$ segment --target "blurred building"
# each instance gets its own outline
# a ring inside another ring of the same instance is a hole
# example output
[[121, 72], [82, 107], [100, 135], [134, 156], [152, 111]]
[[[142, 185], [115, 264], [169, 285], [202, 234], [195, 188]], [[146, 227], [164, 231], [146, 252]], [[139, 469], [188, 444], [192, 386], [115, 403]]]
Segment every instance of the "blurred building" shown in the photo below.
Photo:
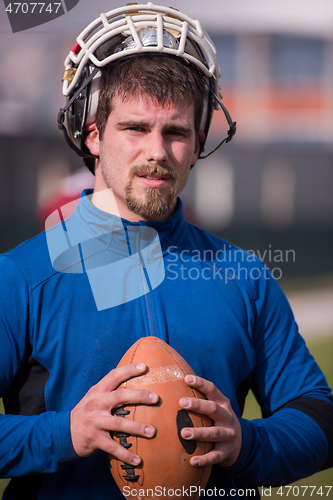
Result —
[[[274, 33], [247, 33], [213, 34], [221, 69], [221, 85], [225, 103], [237, 125], [237, 132], [234, 141], [207, 160], [207, 168], [196, 172], [198, 177], [196, 203], [203, 222], [218, 230], [242, 219], [245, 223], [260, 224], [278, 230], [286, 229], [294, 225], [321, 226], [333, 227], [333, 166], [332, 162], [333, 146], [333, 38], [322, 36]], [[216, 143], [225, 134], [226, 126], [223, 112], [215, 114], [211, 131]], [[220, 207], [220, 217], [213, 209], [214, 205]], [[218, 200], [211, 201], [214, 191]]]
[[278, 33], [261, 33], [239, 34], [213, 35], [221, 69], [221, 81], [225, 100], [238, 122], [238, 139], [243, 141], [268, 142], [320, 142], [332, 144], [333, 132], [333, 38]]

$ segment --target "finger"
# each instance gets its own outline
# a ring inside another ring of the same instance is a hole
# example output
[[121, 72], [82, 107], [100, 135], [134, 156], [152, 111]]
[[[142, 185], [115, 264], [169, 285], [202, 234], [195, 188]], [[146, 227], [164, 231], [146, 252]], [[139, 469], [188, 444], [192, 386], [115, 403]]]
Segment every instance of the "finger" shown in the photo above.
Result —
[[141, 458], [139, 456], [125, 448], [110, 437], [111, 436], [106, 434], [100, 436], [98, 443], [98, 449], [99, 449], [109, 454], [123, 462], [137, 466], [141, 462]]
[[156, 434], [156, 430], [153, 426], [133, 421], [128, 419], [115, 416], [111, 416], [107, 418], [101, 419], [99, 423], [104, 432], [99, 434], [99, 437], [97, 442], [98, 448], [103, 450], [124, 462], [137, 465], [142, 459], [137, 455], [128, 450], [118, 443], [115, 439], [111, 438], [110, 431], [117, 437], [117, 433], [123, 433], [128, 435], [128, 437], [133, 436], [141, 436], [144, 438], [151, 438]]
[[195, 467], [203, 467], [212, 465], [220, 463], [224, 460], [227, 454], [220, 450], [213, 449], [213, 450], [203, 455], [195, 456], [191, 457], [190, 462], [191, 465]]
[[159, 397], [156, 393], [143, 389], [118, 389], [105, 396], [105, 402], [109, 402], [110, 407], [114, 408], [128, 404], [144, 404], [149, 405], [158, 403]]
[[231, 442], [236, 438], [236, 434], [235, 429], [230, 427], [214, 426], [209, 427], [204, 427], [182, 428], [181, 434], [184, 439], [208, 442], [214, 442], [218, 443], [223, 442], [227, 443]]
[[200, 392], [205, 395], [208, 400], [213, 400], [221, 404], [227, 403], [229, 401], [217, 388], [213, 383], [203, 378], [193, 375], [186, 375], [184, 379], [187, 384], [191, 387], [196, 389]]
[[206, 415], [214, 421], [225, 422], [229, 420], [229, 412], [224, 408], [214, 401], [208, 400], [204, 400], [197, 398], [186, 398], [188, 397], [179, 399], [179, 404], [182, 408], [201, 414]]
[[112, 391], [118, 387], [121, 383], [133, 377], [138, 376], [143, 374], [147, 368], [145, 364], [141, 363], [134, 363], [115, 368], [116, 369], [111, 370], [97, 385], [102, 391]]
[[116, 416], [109, 416], [101, 418], [98, 423], [99, 428], [103, 431], [111, 432], [115, 433], [120, 432], [135, 436], [141, 436], [146, 438], [150, 438], [154, 436], [156, 432], [156, 430], [154, 426], [139, 422], [134, 421], [127, 418], [123, 418], [115, 415]]

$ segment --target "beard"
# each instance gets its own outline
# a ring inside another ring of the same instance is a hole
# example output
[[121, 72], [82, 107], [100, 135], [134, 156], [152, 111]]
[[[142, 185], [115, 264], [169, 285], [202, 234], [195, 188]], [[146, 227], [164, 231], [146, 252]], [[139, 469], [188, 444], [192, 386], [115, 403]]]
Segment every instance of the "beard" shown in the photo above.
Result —
[[[176, 173], [170, 168], [166, 166], [154, 165], [148, 164], [134, 166], [130, 173], [130, 178], [125, 188], [125, 199], [127, 206], [127, 208], [136, 214], [146, 218], [157, 217], [164, 215], [170, 210], [175, 202], [177, 194], [176, 193], [177, 182], [178, 178]], [[163, 176], [168, 176], [170, 185], [167, 192], [164, 195], [159, 188], [148, 187], [143, 197], [137, 197], [133, 191], [133, 181], [135, 176], [156, 174]]]

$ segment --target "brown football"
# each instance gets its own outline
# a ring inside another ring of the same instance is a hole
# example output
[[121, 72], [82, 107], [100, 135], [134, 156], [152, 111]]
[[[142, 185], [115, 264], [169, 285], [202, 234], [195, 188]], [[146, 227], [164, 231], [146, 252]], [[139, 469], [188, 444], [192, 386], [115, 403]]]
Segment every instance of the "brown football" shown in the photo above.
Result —
[[185, 375], [194, 373], [190, 366], [170, 345], [155, 337], [140, 338], [125, 354], [117, 366], [140, 362], [147, 364], [147, 370], [143, 375], [131, 379], [120, 386], [135, 389], [144, 388], [159, 394], [159, 402], [154, 405], [127, 405], [113, 412], [121, 417], [152, 425], [157, 429], [154, 438], [146, 438], [120, 433], [113, 433], [111, 437], [140, 456], [142, 460], [138, 467], [128, 465], [109, 455], [111, 472], [120, 490], [126, 498], [133, 499], [149, 500], [174, 496], [190, 498], [196, 500], [200, 497], [199, 491], [206, 486], [212, 467], [196, 468], [190, 465], [190, 458], [195, 455], [206, 454], [214, 445], [210, 443], [181, 439], [180, 430], [185, 427], [211, 426], [213, 422], [206, 416], [197, 414], [180, 408], [178, 400], [182, 397], [193, 397], [206, 399], [201, 393], [189, 387], [184, 381]]

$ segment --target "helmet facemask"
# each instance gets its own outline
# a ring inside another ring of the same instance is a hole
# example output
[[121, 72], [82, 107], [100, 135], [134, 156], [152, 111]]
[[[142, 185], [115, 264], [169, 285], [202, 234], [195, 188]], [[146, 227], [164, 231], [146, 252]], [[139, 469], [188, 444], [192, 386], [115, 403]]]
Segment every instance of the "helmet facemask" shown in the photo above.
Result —
[[[220, 75], [215, 48], [207, 33], [201, 28], [200, 23], [173, 9], [147, 3], [147, 5], [132, 5], [116, 9], [100, 16], [79, 35], [76, 43], [65, 60], [65, 71], [63, 81], [63, 94], [69, 98], [66, 107], [60, 110], [58, 117], [59, 128], [63, 129], [67, 142], [84, 160], [90, 170], [94, 170], [95, 157], [91, 155], [85, 144], [85, 129], [94, 122], [98, 100], [98, 88], [100, 77], [100, 69], [118, 59], [150, 54], [179, 58], [184, 64], [197, 66], [206, 78], [209, 91], [205, 100], [200, 129], [207, 137], [214, 109], [222, 108], [229, 123], [228, 137], [221, 143], [230, 141], [235, 132], [235, 124], [217, 96], [219, 92], [218, 80]], [[200, 153], [205, 149], [203, 142]], [[66, 115], [66, 127], [64, 124]]]

